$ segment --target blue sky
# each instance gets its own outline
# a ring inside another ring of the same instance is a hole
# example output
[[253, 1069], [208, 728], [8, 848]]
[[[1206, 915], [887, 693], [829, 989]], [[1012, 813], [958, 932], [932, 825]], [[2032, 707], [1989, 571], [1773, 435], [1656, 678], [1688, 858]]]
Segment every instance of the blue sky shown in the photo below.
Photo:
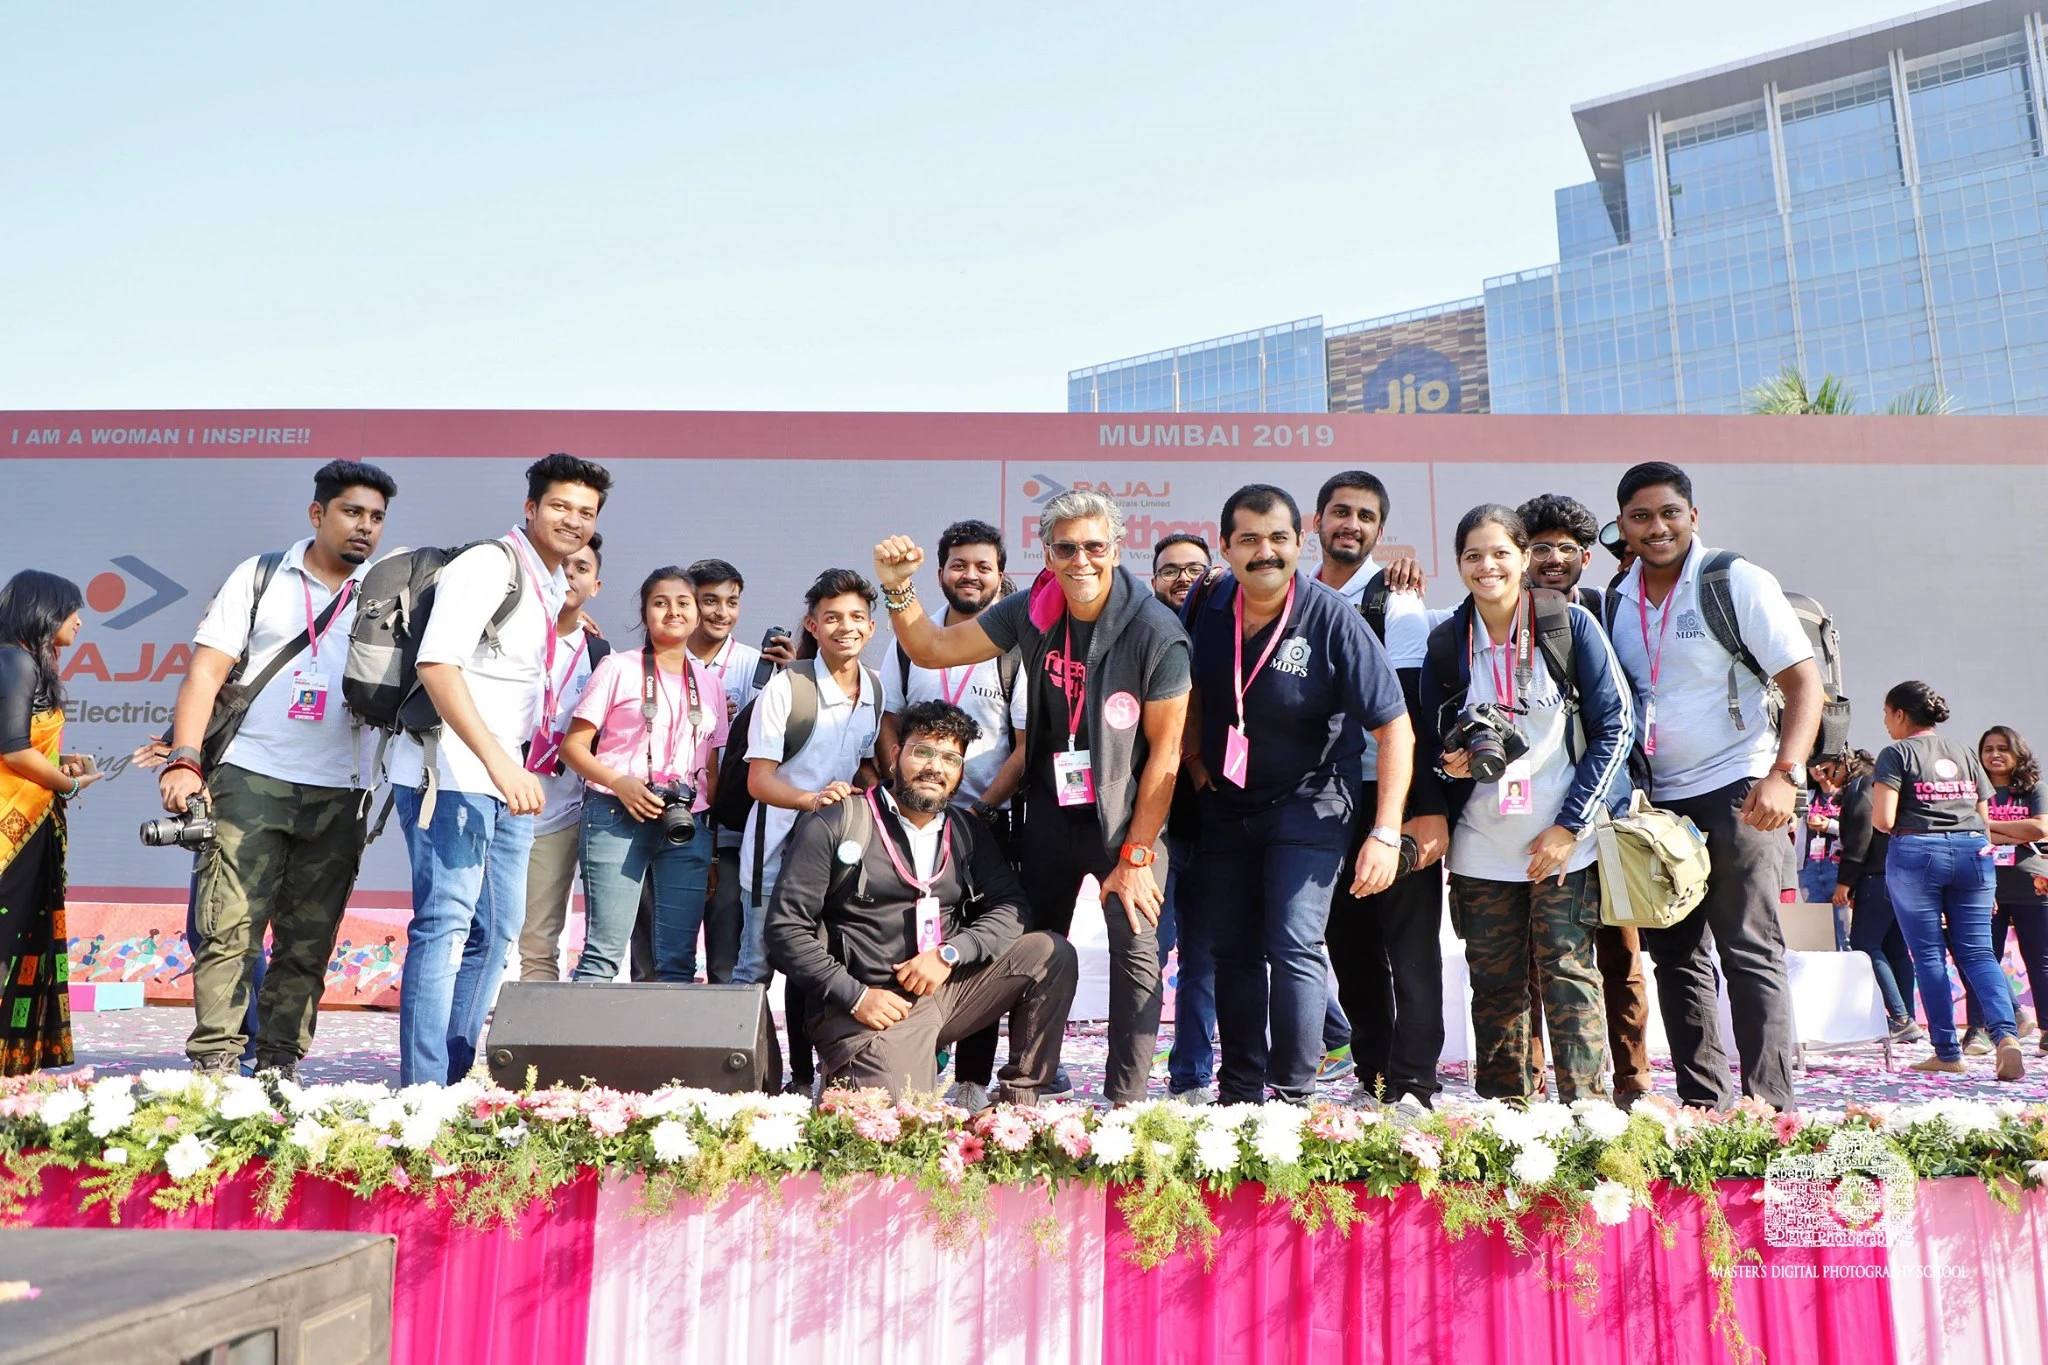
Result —
[[1555, 260], [1552, 190], [1591, 177], [1568, 112], [1572, 103], [1891, 17], [1911, 4], [1752, 0], [1670, 7], [1631, 3], [1177, 3], [1011, 6], [777, 3], [703, 5], [23, 3], [0, 9], [0, 407], [498, 407], [1059, 410], [1068, 368], [1320, 312], [1332, 324], [1479, 293], [1482, 277]]

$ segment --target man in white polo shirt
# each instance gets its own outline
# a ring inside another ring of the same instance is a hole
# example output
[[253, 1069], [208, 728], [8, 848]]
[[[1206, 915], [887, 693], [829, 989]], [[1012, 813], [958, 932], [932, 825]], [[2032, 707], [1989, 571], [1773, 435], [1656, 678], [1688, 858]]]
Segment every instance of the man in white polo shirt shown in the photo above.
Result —
[[[1677, 466], [1653, 461], [1627, 470], [1618, 487], [1621, 532], [1638, 560], [1608, 597], [1608, 631], [1638, 702], [1640, 746], [1651, 770], [1650, 797], [1659, 806], [1690, 818], [1706, 838], [1712, 867], [1704, 904], [1675, 926], [1639, 933], [1657, 973], [1659, 999], [1682, 1103], [1725, 1110], [1736, 1102], [1720, 1037], [1715, 975], [1705, 940], [1710, 929], [1727, 986], [1745, 1093], [1787, 1110], [1795, 1104], [1791, 1072], [1795, 1041], [1778, 907], [1787, 835], [1820, 723], [1825, 691], [1808, 638], [1773, 575], [1739, 558], [1727, 570], [1727, 606], [1747, 661], [1717, 643], [1702, 585], [1702, 565], [1715, 553], [1699, 543], [1691, 480]], [[1751, 661], [1771, 680], [1771, 689], [1751, 670]]]
[[[873, 761], [882, 715], [881, 677], [860, 662], [860, 653], [872, 637], [875, 588], [851, 569], [826, 569], [806, 592], [806, 656], [771, 678], [756, 700], [747, 740], [748, 786], [757, 806], [748, 816], [740, 857], [744, 920], [741, 950], [734, 981], [768, 983], [772, 973], [764, 948], [765, 904], [772, 898], [784, 846], [800, 812], [819, 810], [853, 795], [856, 778], [866, 787], [878, 779]], [[813, 1075], [810, 1046], [803, 1027], [807, 1008], [793, 983], [784, 997], [794, 1084], [807, 1092]], [[806, 713], [813, 717], [805, 735], [797, 718]]]
[[[442, 722], [428, 822], [420, 826], [429, 788], [422, 745], [403, 734], [391, 746], [390, 775], [412, 866], [413, 900], [400, 1009], [400, 1083], [450, 1084], [468, 1073], [511, 945], [522, 927], [534, 819], [546, 801], [541, 779], [527, 764], [549, 764], [543, 724], [553, 710], [553, 675], [562, 658], [556, 624], [566, 592], [562, 563], [587, 543], [610, 488], [610, 475], [600, 465], [555, 453], [528, 467], [524, 523], [496, 542], [476, 545], [444, 566], [417, 655], [419, 680]], [[518, 603], [492, 634], [489, 623], [513, 593]]]
[[[359, 867], [364, 835], [364, 752], [342, 707], [340, 685], [358, 582], [375, 554], [396, 482], [372, 465], [336, 460], [317, 471], [309, 516], [314, 535], [287, 550], [247, 559], [228, 576], [197, 631], [192, 662], [177, 697], [169, 756], [158, 780], [165, 809], [179, 815], [203, 790], [216, 823], [217, 847], [201, 859], [195, 899], [194, 1027], [186, 1047], [195, 1071], [222, 1074], [237, 1071], [246, 1044], [251, 994], [256, 993], [256, 1067], [291, 1075], [312, 1042], [328, 959]], [[216, 712], [229, 717], [244, 697], [248, 703], [225, 750], [201, 754]], [[266, 929], [273, 939], [267, 973], [262, 968]]]
[[[990, 826], [1006, 859], [1015, 866], [1018, 830], [1012, 799], [1024, 773], [1027, 693], [1014, 685], [1021, 668], [1021, 651], [1013, 649], [997, 659], [951, 669], [925, 669], [912, 663], [892, 642], [881, 669], [885, 699], [879, 757], [881, 770], [894, 772], [899, 744], [898, 718], [912, 704], [937, 700], [964, 710], [979, 726], [979, 736], [968, 746], [953, 804], [970, 810]], [[938, 540], [939, 586], [947, 604], [943, 625], [971, 619], [1001, 598], [1007, 557], [1000, 530], [984, 521], [966, 520], [947, 526]], [[993, 1080], [999, 1026], [993, 1024], [959, 1041], [955, 1065], [954, 1102], [974, 1113], [987, 1107], [987, 1091]]]

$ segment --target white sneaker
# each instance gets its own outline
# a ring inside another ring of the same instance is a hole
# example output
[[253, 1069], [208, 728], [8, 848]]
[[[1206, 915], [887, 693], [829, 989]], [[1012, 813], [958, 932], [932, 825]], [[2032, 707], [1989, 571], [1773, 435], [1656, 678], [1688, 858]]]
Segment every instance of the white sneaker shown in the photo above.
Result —
[[957, 1082], [947, 1091], [946, 1103], [966, 1110], [971, 1114], [977, 1114], [992, 1107], [991, 1098], [986, 1088], [979, 1084], [971, 1082]]
[[1217, 1095], [1214, 1086], [1197, 1086], [1183, 1091], [1169, 1091], [1169, 1098], [1174, 1101], [1192, 1106], [1211, 1106], [1217, 1102]]

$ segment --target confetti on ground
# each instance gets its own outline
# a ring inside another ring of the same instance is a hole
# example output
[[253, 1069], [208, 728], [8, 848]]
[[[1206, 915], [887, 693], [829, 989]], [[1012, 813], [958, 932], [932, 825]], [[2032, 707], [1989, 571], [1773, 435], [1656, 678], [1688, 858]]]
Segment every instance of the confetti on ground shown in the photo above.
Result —
[[[1903, 1069], [1931, 1052], [1925, 1044], [1893, 1049], [1893, 1070], [1886, 1071], [1881, 1049], [1875, 1046], [1809, 1056], [1797, 1083], [1803, 1105], [1836, 1109], [1849, 1102], [1920, 1102], [1941, 1097], [2048, 1102], [2048, 1055], [2036, 1050], [2036, 1038], [2025, 1043], [2029, 1075], [2017, 1084], [1996, 1081], [1994, 1056], [1968, 1057], [1969, 1073], [1961, 1076], [1925, 1075]], [[132, 1074], [144, 1069], [185, 1066], [184, 1043], [193, 1021], [185, 1007], [154, 1007], [73, 1017], [76, 1062], [109, 1074]], [[309, 1082], [367, 1081], [397, 1083], [397, 1014], [391, 1010], [322, 1011], [314, 1050], [301, 1067], [301, 1078]], [[1101, 1023], [1070, 1024], [1062, 1056], [1079, 1098], [1101, 1102], [1107, 1048], [1106, 1029]], [[1447, 1094], [1471, 1096], [1467, 1067], [1452, 1063], [1442, 1069]], [[1171, 1025], [1163, 1027], [1151, 1093], [1162, 1098], [1166, 1094], [1165, 1058], [1171, 1037]], [[1362, 1097], [1355, 1080], [1344, 1079], [1321, 1087], [1326, 1097], [1345, 1102]], [[1670, 1065], [1661, 1058], [1652, 1064], [1660, 1093], [1674, 1094]]]

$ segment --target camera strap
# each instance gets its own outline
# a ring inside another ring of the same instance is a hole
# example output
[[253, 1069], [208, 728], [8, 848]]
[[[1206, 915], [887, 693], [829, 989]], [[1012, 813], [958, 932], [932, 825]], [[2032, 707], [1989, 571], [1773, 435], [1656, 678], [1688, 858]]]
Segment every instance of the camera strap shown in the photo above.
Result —
[[[1488, 665], [1495, 692], [1495, 700], [1511, 713], [1519, 714], [1523, 710], [1522, 699], [1528, 695], [1533, 686], [1535, 638], [1532, 602], [1525, 592], [1511, 621], [1509, 641], [1499, 647], [1499, 655], [1490, 655]], [[1476, 671], [1481, 651], [1477, 644], [1477, 633], [1481, 623], [1475, 603], [1467, 628], [1469, 671]]]
[[[656, 781], [652, 742], [658, 711], [658, 694], [665, 697], [665, 685], [661, 682], [653, 647], [649, 644], [643, 648], [643, 668], [642, 711], [649, 783]], [[686, 656], [683, 671], [687, 710], [674, 708], [668, 735], [667, 761], [669, 769], [673, 769], [681, 742], [681, 732], [686, 725], [694, 735], [704, 716], [693, 668]], [[670, 776], [679, 777], [683, 775], [671, 771]]]

